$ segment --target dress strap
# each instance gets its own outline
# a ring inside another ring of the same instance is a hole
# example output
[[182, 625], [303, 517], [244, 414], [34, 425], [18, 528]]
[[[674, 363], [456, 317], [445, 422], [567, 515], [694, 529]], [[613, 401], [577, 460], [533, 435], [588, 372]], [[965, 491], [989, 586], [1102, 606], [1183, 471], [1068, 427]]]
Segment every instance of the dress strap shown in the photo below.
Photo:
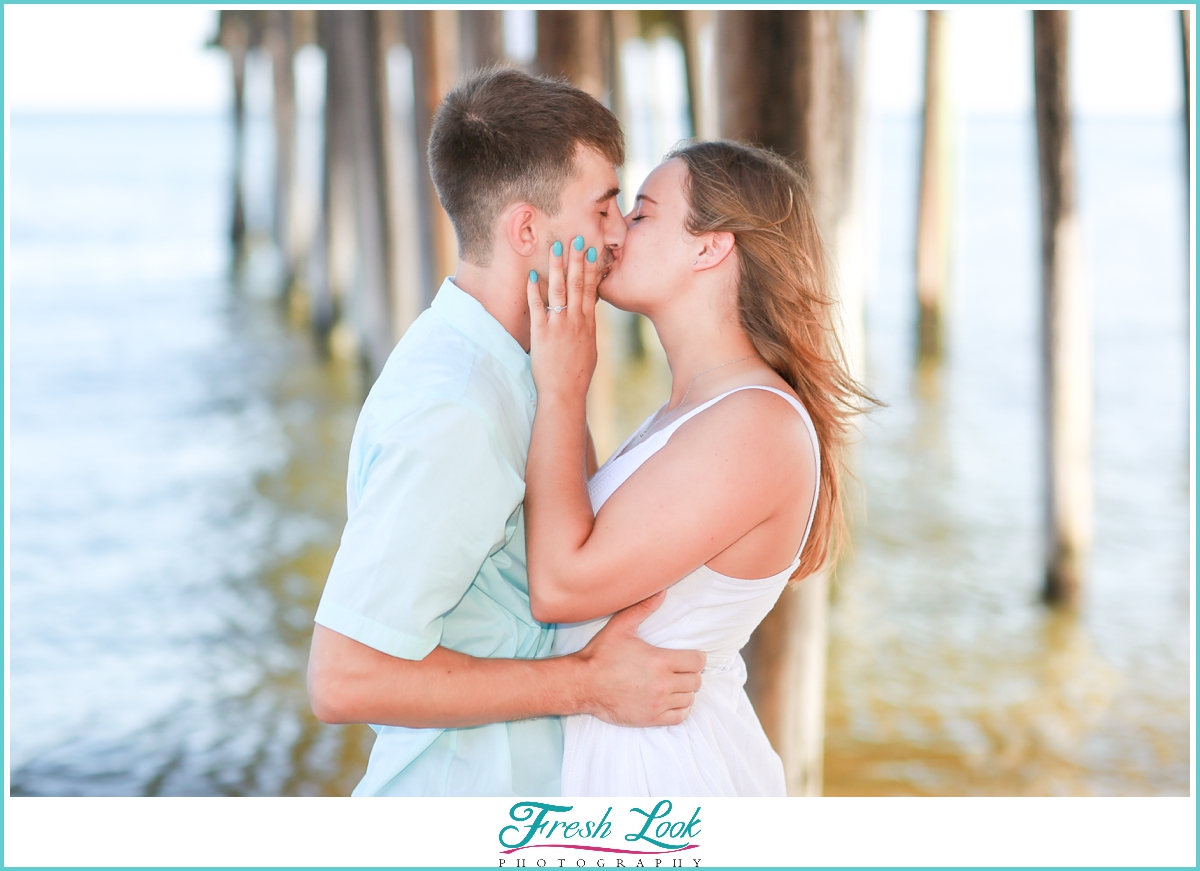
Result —
[[621, 457], [630, 446], [641, 437], [642, 433], [650, 426], [662, 411], [661, 407], [649, 415], [638, 428], [634, 430], [624, 442], [612, 453], [610, 461], [617, 458]]
[[808, 412], [798, 400], [782, 390], [764, 385], [745, 385], [726, 392], [704, 403], [638, 443], [637, 439], [652, 424], [657, 413], [646, 420], [597, 472], [589, 482], [588, 487], [594, 511], [598, 512], [606, 499], [647, 460], [665, 446], [673, 433], [686, 422], [726, 397], [742, 390], [757, 389], [769, 391], [786, 399], [800, 415], [809, 433], [817, 475], [808, 521], [800, 546], [788, 574], [795, 569], [813, 525], [820, 488], [820, 474], [821, 462], [817, 435]]

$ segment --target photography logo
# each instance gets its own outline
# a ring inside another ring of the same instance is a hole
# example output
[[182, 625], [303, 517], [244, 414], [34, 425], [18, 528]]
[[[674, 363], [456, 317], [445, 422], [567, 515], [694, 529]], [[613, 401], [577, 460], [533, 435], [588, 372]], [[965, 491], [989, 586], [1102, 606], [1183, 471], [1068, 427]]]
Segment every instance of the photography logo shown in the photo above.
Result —
[[[573, 806], [531, 801], [515, 803], [509, 810], [510, 823], [499, 830], [500, 853], [499, 867], [513, 868], [580, 867], [700, 867], [700, 859], [689, 856], [687, 863], [680, 854], [700, 847], [695, 838], [700, 832], [701, 821], [699, 805], [689, 814], [675, 812], [671, 800], [662, 799], [652, 808], [630, 807], [627, 813], [615, 812], [611, 805], [597, 819], [580, 819]], [[535, 851], [531, 854], [515, 855], [525, 851]]]

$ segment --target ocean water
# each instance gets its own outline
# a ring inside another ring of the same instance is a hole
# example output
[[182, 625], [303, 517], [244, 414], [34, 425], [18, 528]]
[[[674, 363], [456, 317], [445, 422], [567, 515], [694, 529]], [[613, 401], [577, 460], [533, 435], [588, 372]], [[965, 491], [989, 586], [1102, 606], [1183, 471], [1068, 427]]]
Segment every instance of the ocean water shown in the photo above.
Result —
[[831, 627], [825, 782], [827, 794], [1046, 795], [1187, 795], [1189, 790], [1190, 618], [1189, 426], [1192, 389], [1188, 353], [1187, 207], [1182, 125], [1177, 121], [1084, 121], [1076, 127], [1079, 198], [1094, 316], [1094, 438], [1095, 542], [1085, 604], [1079, 615], [1053, 613], [1039, 602], [1042, 574], [1039, 233], [1036, 147], [1031, 119], [976, 119], [965, 124], [958, 142], [955, 250], [946, 360], [933, 370], [916, 367], [912, 326], [916, 317], [913, 274], [919, 129], [913, 119], [880, 124], [879, 272], [866, 308], [867, 384], [888, 406], [869, 415], [856, 459], [859, 480], [852, 544], [835, 580]]
[[12, 123], [11, 360], [11, 781], [13, 794], [100, 795], [348, 793], [369, 747], [366, 728], [323, 727], [308, 713], [303, 674], [313, 611], [345, 519], [345, 456], [363, 391], [357, 372], [319, 360], [305, 331], [290, 326], [278, 302], [232, 276], [228, 239], [231, 134], [225, 118], [15, 118]]
[[[253, 264], [235, 273], [229, 248], [231, 130], [225, 117], [17, 117], [11, 124], [10, 495], [11, 785], [16, 795], [288, 795], [348, 793], [362, 771], [372, 734], [364, 727], [324, 727], [308, 713], [303, 674], [313, 612], [344, 521], [345, 457], [365, 385], [355, 367], [316, 355], [308, 330], [265, 287]], [[1081, 202], [1096, 320], [1096, 549], [1086, 602], [1079, 616], [1053, 614], [1039, 603], [1036, 167], [1031, 126], [1025, 118], [967, 122], [959, 148], [960, 205], [948, 355], [940, 370], [920, 371], [914, 366], [912, 268], [918, 129], [912, 118], [877, 124], [873, 200], [877, 261], [866, 309], [868, 384], [887, 405], [863, 424], [852, 544], [838, 571], [832, 607], [826, 753], [827, 794], [1186, 794], [1189, 787], [1190, 632], [1188, 299], [1182, 132], [1175, 120], [1084, 122], [1078, 129]], [[618, 420], [630, 428], [662, 399], [661, 368], [622, 360]]]

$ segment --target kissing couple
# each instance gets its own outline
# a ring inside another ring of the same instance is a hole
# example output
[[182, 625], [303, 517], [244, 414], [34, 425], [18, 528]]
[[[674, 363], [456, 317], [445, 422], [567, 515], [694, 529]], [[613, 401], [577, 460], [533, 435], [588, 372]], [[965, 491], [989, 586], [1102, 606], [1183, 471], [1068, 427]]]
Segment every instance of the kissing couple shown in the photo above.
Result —
[[[848, 374], [836, 336], [822, 242], [801, 175], [770, 151], [731, 142], [696, 142], [679, 147], [645, 179], [627, 215], [616, 204], [625, 143], [617, 119], [601, 103], [565, 82], [495, 67], [469, 77], [448, 94], [435, 115], [427, 156], [438, 196], [456, 231], [460, 265], [393, 350], [362, 408], [350, 449], [345, 530], [316, 614], [308, 677], [311, 706], [322, 722], [371, 724], [378, 736], [356, 795], [625, 796], [786, 795], [784, 772], [744, 692], [746, 670], [739, 652], [786, 586], [825, 565], [840, 521], [839, 470], [847, 425], [863, 392]], [[599, 468], [585, 413], [585, 397], [597, 360], [595, 309], [599, 299], [651, 319], [666, 352], [673, 380], [668, 400]]]

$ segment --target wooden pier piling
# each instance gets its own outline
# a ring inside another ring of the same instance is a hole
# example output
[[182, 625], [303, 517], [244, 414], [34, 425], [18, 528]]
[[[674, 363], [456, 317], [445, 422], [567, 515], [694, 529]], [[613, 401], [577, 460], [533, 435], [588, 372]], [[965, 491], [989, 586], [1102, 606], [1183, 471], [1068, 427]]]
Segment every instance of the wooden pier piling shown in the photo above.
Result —
[[266, 24], [263, 43], [272, 61], [273, 89], [273, 119], [275, 134], [275, 171], [273, 217], [273, 234], [283, 259], [284, 289], [290, 288], [299, 267], [297, 249], [294, 238], [295, 174], [296, 110], [294, 71], [293, 64], [294, 53], [291, 12], [282, 10], [271, 10], [266, 13]]
[[715, 15], [712, 9], [692, 9], [679, 11], [682, 31], [682, 45], [684, 49], [689, 93], [689, 112], [691, 120], [693, 137], [700, 139], [717, 139], [720, 135], [719, 118], [716, 99], [716, 83], [714, 79], [714, 62], [715, 36], [713, 31]]
[[[802, 164], [809, 180], [811, 200], [830, 255], [830, 276], [842, 298], [843, 336], [852, 360], [859, 360], [861, 288], [852, 282], [838, 283], [839, 258], [852, 249], [861, 228], [855, 201], [861, 157], [858, 142], [861, 105], [862, 16], [854, 11], [718, 11], [716, 21], [720, 127], [721, 136], [758, 142]], [[820, 795], [822, 774], [829, 573], [824, 570], [787, 589], [746, 647], [749, 693], [768, 737], [783, 760], [790, 795]]]
[[[611, 37], [611, 56], [609, 64], [612, 71], [611, 108], [617, 116], [623, 129], [628, 132], [633, 122], [630, 109], [629, 84], [625, 79], [622, 68], [622, 52], [627, 42], [642, 37], [640, 14], [637, 10], [625, 9], [614, 9], [609, 14]], [[623, 181], [623, 186], [630, 184], [640, 184], [641, 179]], [[630, 161], [627, 154], [627, 166]]]
[[[358, 239], [355, 214], [354, 155], [346, 68], [341, 32], [343, 24], [341, 11], [320, 10], [318, 14], [318, 31], [320, 44], [326, 55], [325, 143], [320, 243], [324, 268], [319, 270], [313, 290], [314, 304], [314, 325], [319, 338], [328, 340], [334, 337], [333, 331], [348, 310], [356, 275]], [[342, 351], [348, 350], [344, 329], [340, 334]]]
[[1190, 141], [1192, 113], [1191, 92], [1191, 9], [1180, 10], [1181, 42], [1183, 69], [1184, 117], [1186, 137], [1185, 163], [1187, 163], [1190, 171]]
[[1068, 11], [1033, 11], [1034, 62], [1042, 243], [1045, 512], [1048, 538], [1043, 596], [1049, 603], [1075, 607], [1082, 597], [1091, 539], [1091, 432], [1092, 398], [1090, 305], [1081, 280], [1080, 228], [1076, 208], [1074, 155], [1071, 130], [1068, 76]]
[[461, 68], [464, 72], [496, 64], [504, 61], [503, 12], [498, 10], [463, 10], [459, 12]]
[[218, 31], [214, 44], [224, 49], [230, 58], [233, 90], [233, 130], [234, 138], [232, 191], [233, 204], [230, 227], [230, 235], [236, 264], [244, 253], [246, 229], [243, 183], [245, 143], [245, 116], [244, 91], [246, 55], [251, 45], [251, 28], [244, 13], [222, 11], [219, 18]]
[[427, 147], [434, 112], [459, 75], [459, 53], [458, 12], [451, 10], [405, 10], [403, 14], [404, 38], [412, 56], [414, 97], [414, 132], [417, 150], [417, 207], [422, 255], [422, 309], [430, 303], [442, 279], [457, 270], [457, 245], [452, 224], [438, 201], [428, 167]]
[[605, 53], [610, 29], [605, 20], [607, 13], [601, 10], [539, 10], [537, 17], [537, 53], [534, 64], [539, 73], [554, 76], [566, 76], [574, 85], [606, 103], [611, 99], [606, 95], [605, 66]]
[[378, 375], [394, 344], [391, 328], [390, 233], [390, 183], [385, 164], [385, 154], [389, 147], [388, 130], [381, 106], [386, 106], [386, 78], [377, 18], [381, 10], [347, 10], [337, 31], [347, 90], [348, 116], [353, 144], [354, 185], [359, 246], [359, 334], [364, 340], [364, 352], [373, 374]]
[[918, 358], [925, 361], [940, 358], [943, 348], [943, 328], [949, 285], [951, 212], [952, 208], [952, 133], [948, 65], [947, 12], [930, 10], [926, 14], [926, 56], [920, 191], [919, 196], [916, 256], [916, 276], [918, 303]]

